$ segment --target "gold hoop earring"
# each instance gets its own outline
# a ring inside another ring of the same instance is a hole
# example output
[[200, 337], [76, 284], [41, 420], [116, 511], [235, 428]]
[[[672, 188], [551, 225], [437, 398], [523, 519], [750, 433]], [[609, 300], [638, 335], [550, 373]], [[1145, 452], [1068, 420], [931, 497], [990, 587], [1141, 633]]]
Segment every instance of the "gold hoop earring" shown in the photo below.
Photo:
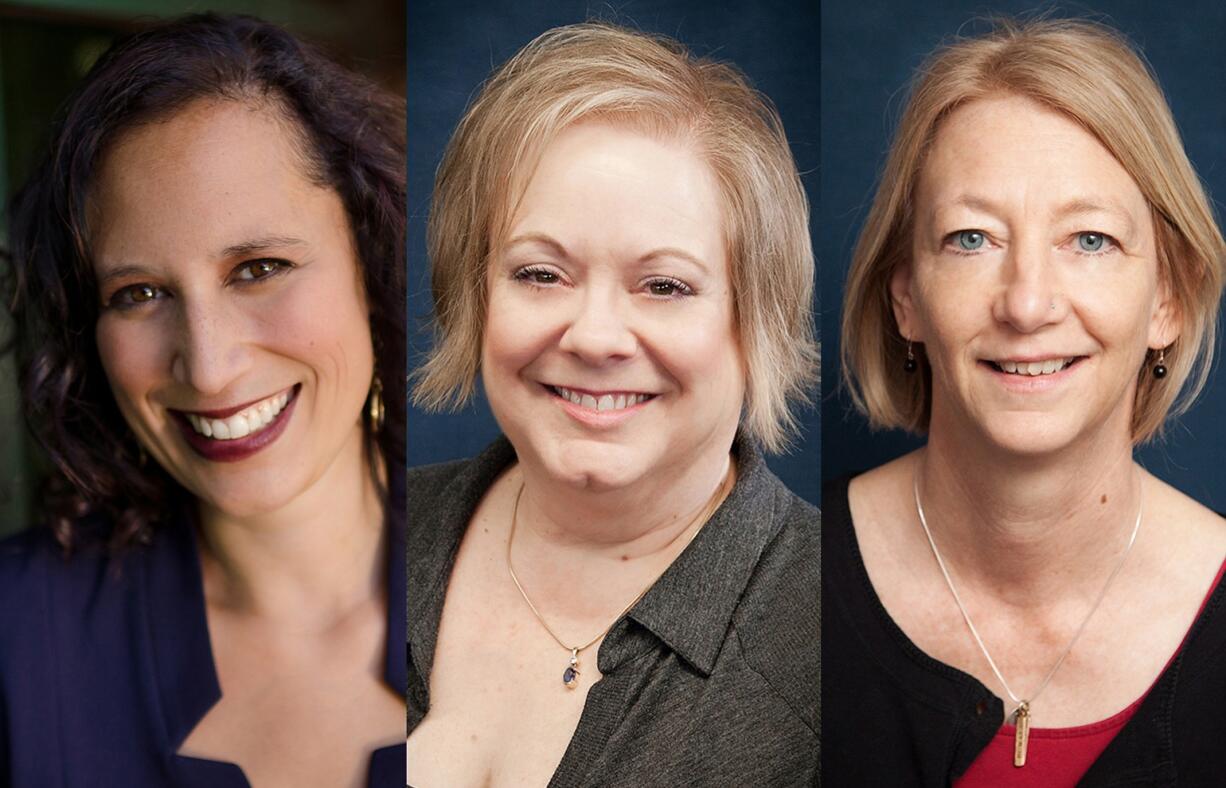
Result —
[[385, 418], [385, 408], [382, 395], [382, 386], [380, 380], [377, 375], [372, 380], [371, 388], [368, 398], [368, 404], [367, 413], [373, 433], [377, 433], [382, 429]]

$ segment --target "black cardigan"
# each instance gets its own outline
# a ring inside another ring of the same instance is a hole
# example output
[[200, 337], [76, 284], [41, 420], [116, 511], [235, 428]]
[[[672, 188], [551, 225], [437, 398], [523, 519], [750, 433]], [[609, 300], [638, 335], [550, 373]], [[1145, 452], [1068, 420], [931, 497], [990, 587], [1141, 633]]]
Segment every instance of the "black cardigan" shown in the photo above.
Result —
[[[964, 773], [997, 732], [1004, 716], [1004, 703], [976, 679], [923, 653], [890, 618], [870, 583], [854, 533], [847, 496], [850, 476], [824, 486], [823, 572], [822, 581], [824, 741], [821, 772], [827, 786], [947, 786]], [[1084, 786], [1226, 786], [1226, 581], [1213, 591], [1181, 648], [1132, 717], [1078, 784]]]

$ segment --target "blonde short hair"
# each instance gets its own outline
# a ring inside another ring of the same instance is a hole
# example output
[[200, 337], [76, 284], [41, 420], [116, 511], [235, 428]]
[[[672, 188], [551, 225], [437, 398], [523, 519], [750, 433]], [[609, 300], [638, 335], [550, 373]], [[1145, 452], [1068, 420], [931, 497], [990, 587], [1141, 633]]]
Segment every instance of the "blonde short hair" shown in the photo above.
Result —
[[921, 363], [922, 374], [908, 374], [902, 369], [907, 348], [893, 316], [888, 286], [895, 270], [909, 258], [914, 186], [939, 123], [956, 107], [978, 98], [1005, 93], [1027, 97], [1066, 115], [1096, 137], [1137, 183], [1151, 208], [1160, 275], [1171, 290], [1182, 325], [1180, 337], [1164, 351], [1168, 375], [1159, 381], [1149, 373], [1155, 352], [1137, 372], [1137, 389], [1131, 426], [1134, 443], [1157, 434], [1168, 414], [1185, 411], [1205, 383], [1212, 359], [1226, 251], [1207, 196], [1185, 153], [1174, 121], [1157, 81], [1128, 42], [1112, 29], [1087, 21], [1042, 19], [1024, 22], [1001, 20], [987, 35], [959, 40], [937, 50], [920, 69], [889, 153], [872, 207], [859, 237], [845, 289], [842, 325], [842, 369], [854, 403], [875, 427], [899, 427], [918, 432], [926, 430], [931, 411], [931, 371]]
[[814, 267], [808, 224], [808, 204], [776, 109], [734, 66], [694, 57], [676, 41], [603, 23], [587, 23], [553, 29], [536, 38], [494, 73], [465, 112], [437, 172], [427, 240], [431, 264], [436, 338], [433, 349], [415, 376], [414, 402], [432, 410], [461, 406], [472, 394], [479, 369], [486, 308], [486, 258], [505, 235], [516, 206], [545, 147], [566, 127], [586, 119], [603, 119], [690, 142], [712, 168], [721, 192], [737, 332], [748, 370], [742, 426], [769, 451], [786, 450], [798, 424], [792, 406], [807, 401], [819, 365], [812, 310]]

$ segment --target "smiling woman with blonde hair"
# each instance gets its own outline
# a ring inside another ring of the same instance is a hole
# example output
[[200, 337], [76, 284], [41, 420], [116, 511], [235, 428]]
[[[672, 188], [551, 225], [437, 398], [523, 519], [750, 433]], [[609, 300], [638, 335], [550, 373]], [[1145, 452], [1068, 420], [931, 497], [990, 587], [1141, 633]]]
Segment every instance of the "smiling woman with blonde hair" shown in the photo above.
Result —
[[1112, 784], [1129, 775], [1146, 784], [1210, 784], [1222, 773], [1225, 621], [1221, 577], [1226, 564], [1226, 521], [1136, 465], [1132, 451], [1196, 395], [1210, 367], [1226, 262], [1222, 236], [1156, 81], [1131, 46], [1110, 28], [1077, 20], [1002, 21], [986, 35], [958, 40], [938, 50], [919, 71], [852, 261], [844, 300], [843, 372], [856, 403], [874, 425], [926, 433], [927, 447], [824, 491], [825, 707], [830, 726], [823, 768], [827, 779], [868, 784], [970, 786]]
[[777, 113], [728, 65], [695, 58], [675, 42], [600, 23], [547, 31], [496, 71], [465, 113], [438, 171], [429, 234], [437, 332], [435, 348], [417, 377], [417, 401], [436, 408], [468, 398], [479, 374], [504, 437], [474, 460], [409, 471], [409, 780], [417, 788], [451, 785], [578, 784], [597, 775], [604, 784], [806, 784], [817, 776], [817, 512], [786, 489], [767, 469], [759, 446], [779, 452], [794, 437], [794, 405], [806, 398], [816, 372], [807, 202]]

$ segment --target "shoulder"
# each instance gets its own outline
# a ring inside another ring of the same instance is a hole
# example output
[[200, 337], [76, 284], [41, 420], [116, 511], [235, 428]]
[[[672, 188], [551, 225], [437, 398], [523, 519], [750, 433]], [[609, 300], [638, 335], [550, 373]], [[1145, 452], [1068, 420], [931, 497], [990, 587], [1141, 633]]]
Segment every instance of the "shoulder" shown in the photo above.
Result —
[[60, 629], [56, 622], [86, 619], [97, 614], [106, 598], [121, 596], [129, 583], [121, 565], [101, 547], [81, 547], [70, 554], [65, 552], [48, 529], [34, 528], [0, 542], [0, 639], [0, 659], [6, 669], [24, 661], [42, 659]]
[[733, 636], [749, 668], [759, 675], [816, 737], [819, 727], [820, 667], [820, 545], [821, 515], [818, 509], [794, 494], [774, 478], [772, 517], [781, 524], [772, 539], [766, 544], [733, 617]]
[[406, 499], [410, 510], [414, 509], [414, 503], [419, 503], [435, 496], [463, 473], [464, 469], [472, 463], [472, 459], [467, 459], [410, 468], [406, 471]]
[[406, 474], [407, 504], [415, 519], [439, 506], [444, 506], [458, 498], [469, 499], [483, 495], [492, 483], [515, 458], [515, 451], [504, 437], [499, 437], [478, 455], [472, 458], [409, 468]]

